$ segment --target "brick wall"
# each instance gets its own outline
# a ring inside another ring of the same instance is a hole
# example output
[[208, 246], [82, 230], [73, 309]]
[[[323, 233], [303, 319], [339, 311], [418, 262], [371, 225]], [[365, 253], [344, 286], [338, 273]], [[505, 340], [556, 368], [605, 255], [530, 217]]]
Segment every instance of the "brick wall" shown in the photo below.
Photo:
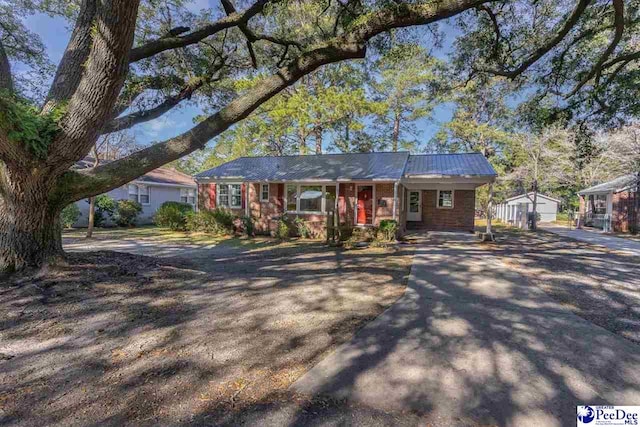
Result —
[[439, 230], [474, 230], [475, 202], [475, 190], [454, 190], [454, 207], [451, 209], [440, 209], [436, 207], [437, 190], [423, 190], [422, 195], [422, 216], [423, 226], [428, 229]]
[[269, 184], [269, 197], [267, 201], [261, 201], [261, 183], [250, 184], [249, 198], [251, 215], [255, 222], [257, 232], [268, 233], [277, 227], [277, 221], [283, 213], [284, 189], [284, 184]]
[[634, 193], [627, 191], [613, 194], [612, 205], [613, 203], [612, 222], [612, 227], [614, 232], [630, 232], [630, 226], [637, 217], [634, 213], [635, 205]]
[[[380, 221], [386, 219], [393, 219], [393, 206], [394, 184], [392, 183], [375, 184], [375, 198], [376, 196], [375, 204], [376, 208], [375, 219], [375, 225], [379, 225]], [[385, 205], [381, 207], [381, 201]]]

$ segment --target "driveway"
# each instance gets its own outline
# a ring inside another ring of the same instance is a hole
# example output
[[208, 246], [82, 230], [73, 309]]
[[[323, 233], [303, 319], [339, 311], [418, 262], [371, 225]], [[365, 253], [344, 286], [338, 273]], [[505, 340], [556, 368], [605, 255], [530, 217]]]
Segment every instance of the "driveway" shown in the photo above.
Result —
[[560, 226], [552, 224], [546, 224], [540, 227], [541, 229], [566, 237], [581, 241], [606, 247], [606, 248], [637, 256], [640, 256], [640, 242], [632, 240], [605, 234], [595, 230], [575, 229], [570, 229], [565, 226]]
[[[399, 301], [292, 385], [296, 392], [344, 398], [379, 409], [425, 414], [425, 423], [435, 425], [476, 425], [551, 426], [574, 425], [577, 404], [637, 405], [640, 400], [640, 346], [575, 315], [568, 306], [551, 297], [522, 275], [514, 263], [526, 264], [538, 256], [548, 259], [558, 256], [558, 247], [525, 257], [514, 256], [495, 244], [433, 242], [421, 245], [416, 254], [406, 293]], [[534, 234], [532, 248], [546, 245]], [[527, 268], [543, 271], [541, 262]], [[594, 257], [599, 259], [607, 255], [598, 252]], [[585, 252], [580, 255], [586, 260], [591, 256]], [[581, 291], [590, 291], [585, 284]]]

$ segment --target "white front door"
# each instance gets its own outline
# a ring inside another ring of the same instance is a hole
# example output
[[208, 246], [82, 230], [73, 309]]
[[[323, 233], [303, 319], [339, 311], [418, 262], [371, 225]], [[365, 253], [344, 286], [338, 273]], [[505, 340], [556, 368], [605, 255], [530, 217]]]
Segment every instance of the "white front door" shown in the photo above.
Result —
[[407, 221], [422, 221], [421, 202], [421, 191], [409, 191], [408, 204]]

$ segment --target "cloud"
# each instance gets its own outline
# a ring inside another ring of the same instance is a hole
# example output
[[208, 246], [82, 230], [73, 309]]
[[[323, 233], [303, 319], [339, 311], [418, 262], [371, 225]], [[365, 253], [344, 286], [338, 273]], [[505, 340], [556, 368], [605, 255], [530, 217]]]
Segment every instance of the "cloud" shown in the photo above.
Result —
[[160, 136], [166, 131], [171, 130], [175, 130], [177, 123], [173, 120], [165, 116], [144, 124], [140, 129], [144, 136], [151, 138], [156, 138]]

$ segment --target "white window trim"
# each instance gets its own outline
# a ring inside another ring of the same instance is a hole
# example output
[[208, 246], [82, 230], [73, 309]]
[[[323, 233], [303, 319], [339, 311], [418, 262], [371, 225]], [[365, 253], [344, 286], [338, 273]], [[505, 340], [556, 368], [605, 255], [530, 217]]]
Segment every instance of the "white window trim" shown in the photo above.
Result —
[[[228, 183], [216, 183], [216, 208], [221, 207], [229, 209], [242, 209], [242, 183], [236, 182], [230, 182]], [[240, 185], [240, 205], [232, 205], [232, 199], [233, 201], [231, 185]], [[223, 186], [227, 186], [227, 191], [228, 191], [227, 195], [229, 204], [222, 206], [220, 203], [220, 197], [219, 186]]]
[[[284, 201], [285, 211], [287, 214], [304, 215], [326, 215], [327, 211], [326, 206], [326, 186], [334, 186], [336, 189], [336, 195], [334, 211], [338, 209], [339, 189], [339, 183], [321, 184], [310, 182], [303, 182], [301, 183], [285, 183], [285, 194]], [[300, 211], [300, 200], [299, 195], [301, 191], [300, 188], [303, 186], [321, 186], [323, 195], [321, 199], [321, 211]], [[288, 205], [287, 188], [290, 184], [296, 186], [296, 196], [296, 211], [287, 210]]]
[[[180, 191], [180, 202], [183, 203], [194, 205], [196, 204], [196, 193], [195, 189], [191, 188], [181, 188]], [[190, 196], [193, 200], [193, 202], [189, 202], [189, 201]], [[184, 197], [186, 200], [184, 203], [182, 200]], [[193, 192], [193, 195], [190, 195], [190, 192]]]
[[[436, 208], [439, 209], [453, 209], [455, 205], [455, 190], [453, 189], [442, 190], [438, 189], [437, 191], [436, 204]], [[439, 205], [440, 195], [441, 190], [442, 191], [450, 191], [451, 193], [451, 205], [450, 207], [442, 206]]]
[[[260, 201], [263, 202], [268, 202], [270, 198], [270, 186], [267, 182], [267, 184], [262, 183], [261, 185], [260, 183]], [[267, 188], [267, 197], [265, 198], [263, 198], [264, 192], [263, 187], [266, 186]]]
[[[355, 222], [357, 226], [371, 227], [375, 226], [376, 214], [377, 208], [376, 187], [376, 183], [370, 184], [356, 184], [354, 214]], [[358, 187], [365, 187], [371, 185], [372, 189], [372, 222], [371, 224], [364, 224], [358, 223], [357, 209], [358, 205]]]
[[[137, 191], [136, 196], [136, 200], [140, 205], [145, 206], [149, 206], [151, 203], [151, 189], [149, 185], [141, 184], [128, 184], [127, 187], [127, 199], [131, 200], [128, 198], [132, 194], [130, 193], [129, 192], [129, 185], [134, 186], [135, 186]], [[141, 202], [140, 197], [141, 196], [140, 191], [140, 187], [142, 186], [146, 187], [147, 191], [148, 202], [144, 203]]]

